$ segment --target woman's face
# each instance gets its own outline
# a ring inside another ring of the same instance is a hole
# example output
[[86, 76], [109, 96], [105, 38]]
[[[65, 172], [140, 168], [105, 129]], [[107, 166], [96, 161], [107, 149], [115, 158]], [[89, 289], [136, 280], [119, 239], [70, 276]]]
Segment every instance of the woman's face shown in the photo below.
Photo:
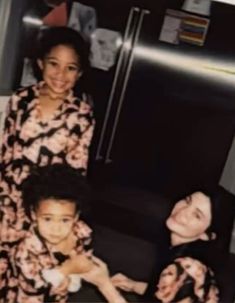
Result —
[[191, 195], [183, 199], [176, 203], [169, 217], [166, 222], [168, 229], [174, 234], [188, 241], [205, 238], [205, 232], [210, 225], [212, 220], [211, 207], [211, 203], [210, 198], [201, 192], [196, 192]]
[[81, 74], [79, 60], [79, 58], [74, 49], [68, 46], [64, 45], [59, 45], [54, 47], [53, 47], [43, 60], [38, 60], [38, 64], [42, 71], [43, 79], [47, 85], [49, 91], [52, 95], [61, 96], [63, 97], [66, 94], [74, 87], [76, 82]]

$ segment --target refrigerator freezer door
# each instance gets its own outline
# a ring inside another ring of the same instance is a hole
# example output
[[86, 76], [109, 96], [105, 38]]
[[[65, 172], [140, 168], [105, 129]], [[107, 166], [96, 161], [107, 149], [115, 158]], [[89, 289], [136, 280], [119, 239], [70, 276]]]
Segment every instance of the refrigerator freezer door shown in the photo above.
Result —
[[112, 161], [110, 157], [110, 155], [115, 135], [117, 128], [121, 110], [125, 95], [132, 66], [134, 57], [134, 50], [138, 42], [139, 37], [143, 21], [145, 15], [151, 13], [147, 10], [142, 9], [144, 10], [141, 10], [140, 15], [136, 29], [136, 31], [134, 37], [132, 48], [130, 51], [130, 56], [127, 67], [123, 82], [120, 98], [118, 104], [116, 115], [114, 121], [113, 127], [105, 158], [105, 163], [109, 163]]
[[98, 160], [102, 160], [103, 156], [101, 155], [101, 151], [103, 143], [110, 114], [113, 102], [114, 102], [115, 95], [117, 92], [117, 86], [119, 81], [122, 76], [122, 72], [126, 69], [125, 65], [128, 59], [129, 54], [132, 47], [133, 39], [135, 32], [135, 28], [137, 24], [140, 12], [139, 8], [132, 7], [129, 13], [121, 48], [117, 64], [113, 81], [109, 97], [105, 114], [101, 131], [99, 141], [97, 147], [95, 159]]

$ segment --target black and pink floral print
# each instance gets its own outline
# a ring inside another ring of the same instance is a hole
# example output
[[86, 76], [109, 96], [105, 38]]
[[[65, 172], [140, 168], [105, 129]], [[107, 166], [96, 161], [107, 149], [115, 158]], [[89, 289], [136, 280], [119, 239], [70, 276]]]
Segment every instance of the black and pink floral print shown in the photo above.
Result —
[[[63, 290], [63, 291], [55, 289], [51, 284], [44, 279], [42, 272], [45, 269], [52, 269], [61, 264], [70, 257], [58, 252], [52, 250], [43, 240], [39, 234], [36, 227], [32, 225], [25, 235], [24, 240], [23, 238], [17, 246], [16, 244], [11, 251], [8, 272], [12, 271], [5, 280], [7, 284], [5, 302], [12, 303], [40, 303], [47, 302], [66, 303], [68, 299], [68, 291]], [[85, 252], [89, 247], [91, 240], [91, 228], [82, 221], [78, 221], [74, 226], [73, 233], [76, 238], [76, 245], [71, 253], [79, 254]], [[4, 273], [6, 268], [5, 259], [3, 259], [2, 265], [0, 260], [0, 264], [4, 271]]]
[[0, 182], [0, 238], [3, 243], [9, 242], [12, 243], [21, 239], [25, 231], [28, 227], [29, 221], [24, 212], [21, 199], [22, 183], [28, 176], [34, 167], [45, 166], [57, 163], [66, 164], [78, 170], [85, 175], [87, 169], [89, 148], [93, 133], [94, 123], [93, 110], [85, 95], [81, 98], [76, 97], [71, 91], [61, 105], [54, 113], [52, 117], [46, 121], [41, 121], [39, 96], [39, 92], [44, 82], [42, 82], [32, 86], [18, 90], [11, 98], [9, 102], [6, 118], [1, 153], [1, 158], [0, 171], [1, 175]]
[[181, 257], [176, 259], [163, 270], [160, 276], [158, 283], [156, 287], [155, 297], [162, 303], [181, 302], [190, 302], [215, 303], [219, 302], [219, 291], [215, 279], [214, 274], [211, 269], [198, 260], [190, 257]]

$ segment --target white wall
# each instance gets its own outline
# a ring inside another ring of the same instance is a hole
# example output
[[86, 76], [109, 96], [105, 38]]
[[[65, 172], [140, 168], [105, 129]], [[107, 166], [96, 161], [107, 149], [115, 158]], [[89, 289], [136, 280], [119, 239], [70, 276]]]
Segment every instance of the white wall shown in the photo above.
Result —
[[19, 64], [21, 59], [22, 45], [25, 41], [22, 42], [24, 31], [22, 17], [27, 9], [30, 3], [35, 2], [31, 0], [0, 0], [0, 91], [1, 95], [9, 94], [14, 87], [17, 81]]
[[2, 128], [3, 130], [5, 116], [6, 106], [10, 97], [11, 96], [0, 96], [0, 142], [1, 140]]

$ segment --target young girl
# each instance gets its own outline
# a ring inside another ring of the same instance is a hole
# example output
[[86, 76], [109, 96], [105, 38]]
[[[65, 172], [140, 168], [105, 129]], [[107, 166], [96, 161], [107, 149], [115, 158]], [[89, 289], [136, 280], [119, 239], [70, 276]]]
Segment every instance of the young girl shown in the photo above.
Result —
[[87, 66], [88, 58], [88, 47], [78, 32], [66, 27], [57, 27], [43, 30], [38, 46], [37, 63], [41, 73], [42, 81], [29, 87], [19, 89], [10, 99], [6, 119], [1, 153], [0, 206], [1, 215], [0, 238], [3, 243], [13, 244], [22, 238], [28, 227], [29, 221], [22, 207], [22, 199], [21, 194], [23, 181], [35, 167], [48, 166], [55, 163], [63, 163], [76, 169], [86, 175], [89, 149], [94, 127], [94, 121], [92, 107], [87, 95], [81, 93], [77, 96], [73, 90], [79, 80], [83, 75]]
[[83, 273], [89, 271], [92, 266], [92, 262], [86, 252], [90, 243], [91, 237], [91, 230], [84, 222], [79, 219], [82, 205], [86, 198], [87, 193], [87, 189], [84, 182], [84, 178], [75, 173], [73, 169], [62, 165], [53, 165], [55, 166], [41, 168], [27, 179], [24, 186], [23, 197], [25, 208], [27, 213], [32, 219], [32, 224], [25, 236], [11, 251], [10, 257], [11, 272], [8, 268], [8, 276], [6, 296], [3, 302], [15, 302], [20, 303], [67, 302], [69, 291], [74, 292], [80, 288], [80, 277], [76, 273]]

